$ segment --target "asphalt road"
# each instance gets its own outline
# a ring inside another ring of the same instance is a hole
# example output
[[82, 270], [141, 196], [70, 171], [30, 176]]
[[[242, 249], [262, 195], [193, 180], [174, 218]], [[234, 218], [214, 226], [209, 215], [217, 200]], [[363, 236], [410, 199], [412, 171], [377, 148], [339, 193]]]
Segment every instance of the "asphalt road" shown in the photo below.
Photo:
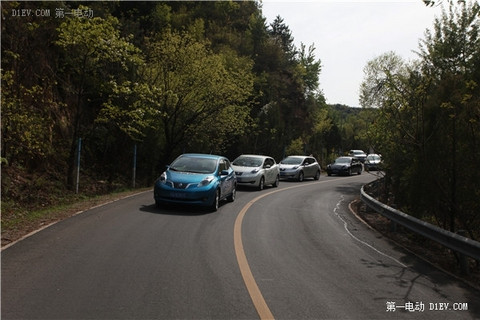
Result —
[[359, 193], [360, 187], [375, 177], [365, 173], [359, 176], [345, 177], [321, 177], [320, 181], [281, 182], [279, 187], [256, 191], [241, 188], [234, 203], [223, 203], [218, 212], [211, 213], [187, 207], [162, 210], [155, 209], [152, 192], [147, 192], [93, 209], [56, 224], [2, 251], [2, 276], [1, 303], [2, 319], [257, 319], [264, 316], [284, 319], [480, 319], [480, 293], [457, 280], [439, 271], [399, 248], [358, 221], [348, 209], [348, 205]]

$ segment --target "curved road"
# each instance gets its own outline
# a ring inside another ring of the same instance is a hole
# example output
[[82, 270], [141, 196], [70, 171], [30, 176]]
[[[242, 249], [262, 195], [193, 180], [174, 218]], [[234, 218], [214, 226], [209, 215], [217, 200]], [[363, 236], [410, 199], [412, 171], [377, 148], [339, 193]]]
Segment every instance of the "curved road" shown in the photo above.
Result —
[[193, 208], [155, 209], [152, 192], [147, 192], [93, 209], [56, 224], [2, 251], [2, 319], [257, 319], [261, 317], [274, 317], [278, 319], [480, 319], [480, 294], [400, 249], [358, 221], [347, 208], [350, 201], [358, 195], [360, 187], [375, 178], [365, 173], [359, 176], [345, 177], [321, 177], [320, 181], [281, 182], [279, 188], [268, 188], [260, 192], [247, 189], [238, 190], [235, 203], [224, 203], [217, 213], [206, 213]]

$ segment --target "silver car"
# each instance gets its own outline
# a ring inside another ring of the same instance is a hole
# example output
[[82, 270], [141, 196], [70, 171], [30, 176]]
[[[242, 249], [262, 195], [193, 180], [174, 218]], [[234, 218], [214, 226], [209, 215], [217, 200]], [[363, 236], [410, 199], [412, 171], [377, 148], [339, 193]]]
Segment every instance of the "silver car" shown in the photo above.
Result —
[[267, 156], [257, 155], [241, 155], [232, 162], [232, 168], [234, 169], [237, 179], [237, 184], [259, 188], [259, 190], [263, 190], [266, 185], [271, 185], [274, 187], [278, 187], [280, 177], [278, 165], [273, 158]]
[[350, 150], [349, 152], [349, 156], [357, 158], [360, 162], [364, 163], [367, 156], [365, 152], [362, 150]]
[[308, 156], [290, 156], [280, 161], [280, 179], [294, 179], [302, 182], [305, 178], [311, 177], [317, 180], [320, 178], [321, 168], [317, 161], [314, 157]]
[[382, 160], [380, 155], [376, 154], [369, 154], [366, 158], [364, 165], [366, 170], [370, 171], [371, 170], [381, 170], [382, 164]]

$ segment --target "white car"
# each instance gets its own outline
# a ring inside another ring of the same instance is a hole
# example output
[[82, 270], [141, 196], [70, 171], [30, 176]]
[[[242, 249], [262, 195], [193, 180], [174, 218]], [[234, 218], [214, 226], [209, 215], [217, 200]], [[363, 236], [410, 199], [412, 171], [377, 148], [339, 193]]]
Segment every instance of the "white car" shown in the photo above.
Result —
[[271, 185], [276, 188], [279, 184], [280, 174], [278, 165], [273, 158], [267, 156], [257, 155], [241, 155], [232, 162], [232, 167], [235, 172], [237, 180], [237, 184], [240, 185], [255, 187], [260, 190], [264, 189], [265, 185]]
[[365, 152], [362, 150], [350, 150], [349, 152], [349, 156], [357, 158], [360, 162], [364, 163], [367, 156]]
[[369, 154], [366, 158], [364, 165], [366, 170], [370, 171], [373, 170], [381, 170], [382, 164], [382, 160], [381, 155], [375, 154]]

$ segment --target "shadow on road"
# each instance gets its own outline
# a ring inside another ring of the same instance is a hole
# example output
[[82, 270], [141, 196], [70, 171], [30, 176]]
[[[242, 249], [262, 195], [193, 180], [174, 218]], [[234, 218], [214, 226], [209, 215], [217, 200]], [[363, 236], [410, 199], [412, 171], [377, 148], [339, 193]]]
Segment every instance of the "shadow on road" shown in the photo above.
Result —
[[347, 186], [345, 185], [336, 187], [336, 191], [344, 195], [353, 196], [351, 195], [355, 196], [360, 195], [360, 190], [364, 183], [360, 182], [354, 182]]
[[[143, 212], [154, 214], [164, 215], [187, 216], [193, 216], [204, 215], [212, 213], [208, 208], [196, 207], [197, 206], [181, 205], [175, 204], [165, 205], [159, 208], [154, 204], [148, 205], [142, 205], [139, 210]], [[225, 203], [220, 202], [220, 207]]]

